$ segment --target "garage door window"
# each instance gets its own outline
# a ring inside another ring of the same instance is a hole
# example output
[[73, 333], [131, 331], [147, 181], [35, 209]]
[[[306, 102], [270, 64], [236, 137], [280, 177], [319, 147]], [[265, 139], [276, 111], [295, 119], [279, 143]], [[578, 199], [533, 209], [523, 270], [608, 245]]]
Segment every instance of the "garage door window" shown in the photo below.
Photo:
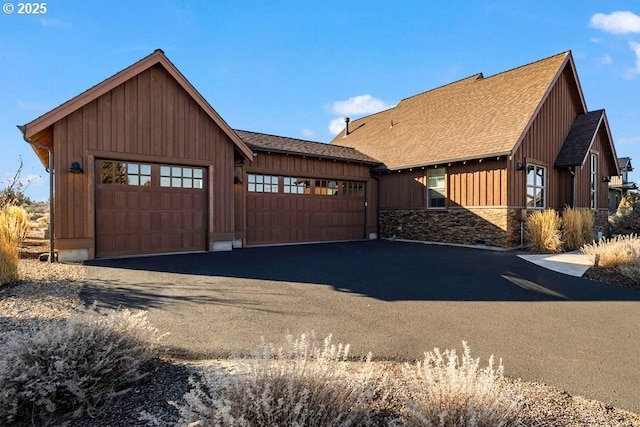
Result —
[[308, 179], [289, 177], [284, 177], [284, 193], [289, 194], [310, 194], [310, 182]]
[[346, 181], [342, 183], [342, 193], [344, 196], [359, 197], [364, 196], [364, 183], [360, 182], [354, 182]]
[[337, 181], [331, 180], [315, 180], [315, 194], [322, 195], [329, 195], [333, 196], [338, 194], [338, 188]]
[[204, 173], [202, 168], [185, 167], [177, 166], [160, 166], [160, 186], [164, 187], [198, 189], [203, 189], [203, 179]]
[[131, 163], [108, 161], [102, 161], [99, 163], [100, 183], [103, 184], [114, 184], [138, 186], [151, 186], [151, 168], [150, 164]]
[[260, 175], [248, 174], [248, 185], [247, 189], [249, 192], [272, 193], [278, 193], [278, 176]]

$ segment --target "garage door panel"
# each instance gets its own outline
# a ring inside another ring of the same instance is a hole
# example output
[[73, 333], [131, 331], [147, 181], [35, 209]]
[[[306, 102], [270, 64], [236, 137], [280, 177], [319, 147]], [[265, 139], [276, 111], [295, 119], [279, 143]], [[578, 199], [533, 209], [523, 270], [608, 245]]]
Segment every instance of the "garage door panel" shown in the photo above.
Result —
[[[153, 166], [125, 168], [118, 171], [120, 176], [114, 175], [105, 182], [100, 182], [105, 174], [102, 168], [96, 183], [96, 256], [100, 257], [141, 254], [206, 250], [207, 201], [206, 182], [201, 183], [203, 188], [181, 188], [182, 181], [173, 179], [168, 182], [174, 187], [162, 187], [159, 174], [162, 167]], [[122, 170], [127, 172], [147, 170], [132, 178], [130, 175], [122, 179]], [[170, 167], [171, 172], [189, 169], [194, 172], [197, 168]], [[134, 163], [118, 162], [106, 162], [122, 165], [131, 165]], [[97, 168], [101, 167], [101, 160], [97, 160]], [[135, 185], [131, 183], [149, 183], [144, 185]], [[151, 177], [143, 175], [150, 173]]]

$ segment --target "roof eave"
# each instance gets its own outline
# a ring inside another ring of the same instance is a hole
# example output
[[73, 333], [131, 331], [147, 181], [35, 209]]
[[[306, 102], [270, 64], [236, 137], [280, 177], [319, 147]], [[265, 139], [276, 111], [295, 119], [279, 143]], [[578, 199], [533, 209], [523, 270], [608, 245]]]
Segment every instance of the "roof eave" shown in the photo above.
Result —
[[262, 147], [251, 144], [251, 149], [255, 152], [261, 152], [282, 154], [300, 156], [323, 159], [344, 161], [349, 162], [359, 163], [373, 165], [378, 165], [382, 162], [372, 160], [358, 159], [326, 155], [312, 153], [308, 153], [290, 150], [286, 150], [275, 148]]
[[478, 156], [460, 157], [441, 160], [434, 162], [411, 164], [393, 167], [387, 167], [384, 171], [389, 171], [389, 172], [406, 170], [433, 166], [448, 165], [450, 164], [467, 162], [476, 160], [480, 161], [485, 159], [496, 158], [504, 156], [510, 156], [512, 152], [508, 151], [504, 151], [500, 152], [497, 152], [485, 154]]

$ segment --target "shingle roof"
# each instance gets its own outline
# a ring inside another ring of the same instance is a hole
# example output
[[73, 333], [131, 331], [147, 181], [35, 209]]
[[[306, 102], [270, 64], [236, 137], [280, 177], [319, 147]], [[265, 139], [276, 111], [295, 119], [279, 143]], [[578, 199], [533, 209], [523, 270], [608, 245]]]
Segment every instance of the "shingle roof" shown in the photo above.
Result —
[[331, 143], [353, 147], [366, 154], [382, 161], [390, 170], [511, 154], [524, 135], [537, 111], [558, 76], [571, 59], [570, 51], [559, 54], [512, 70], [485, 78], [480, 74], [404, 99], [396, 107], [351, 122], [349, 135], [344, 138], [343, 133], [336, 136]]
[[353, 161], [375, 165], [380, 163], [380, 162], [352, 148], [337, 145], [266, 134], [240, 130], [234, 130], [245, 144], [255, 151], [265, 151], [308, 156], [341, 160]]
[[598, 111], [589, 112], [585, 114], [581, 114], [576, 117], [559, 153], [556, 159], [554, 166], [558, 168], [574, 166], [579, 166], [583, 164], [598, 130], [604, 114], [604, 110], [596, 110]]
[[631, 165], [631, 158], [627, 157], [620, 157], [622, 158], [617, 158], [618, 163], [621, 171], [625, 170], [628, 171], [632, 171], [633, 169]]

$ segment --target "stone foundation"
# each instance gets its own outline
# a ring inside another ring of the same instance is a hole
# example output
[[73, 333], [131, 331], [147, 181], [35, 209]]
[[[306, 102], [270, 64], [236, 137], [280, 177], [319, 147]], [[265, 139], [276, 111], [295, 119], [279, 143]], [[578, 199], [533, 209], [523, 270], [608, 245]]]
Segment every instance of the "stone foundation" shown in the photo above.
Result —
[[471, 207], [467, 208], [452, 208], [440, 211], [420, 209], [412, 210], [380, 210], [380, 232], [382, 238], [393, 238], [422, 241], [429, 241], [462, 244], [483, 244], [491, 246], [508, 247], [514, 247], [520, 245], [520, 223], [517, 218], [517, 209], [502, 207]]
[[601, 232], [603, 236], [609, 237], [611, 233], [610, 234], [610, 229], [608, 219], [610, 214], [608, 210], [602, 210], [602, 209], [594, 212], [594, 231], [596, 235]]

